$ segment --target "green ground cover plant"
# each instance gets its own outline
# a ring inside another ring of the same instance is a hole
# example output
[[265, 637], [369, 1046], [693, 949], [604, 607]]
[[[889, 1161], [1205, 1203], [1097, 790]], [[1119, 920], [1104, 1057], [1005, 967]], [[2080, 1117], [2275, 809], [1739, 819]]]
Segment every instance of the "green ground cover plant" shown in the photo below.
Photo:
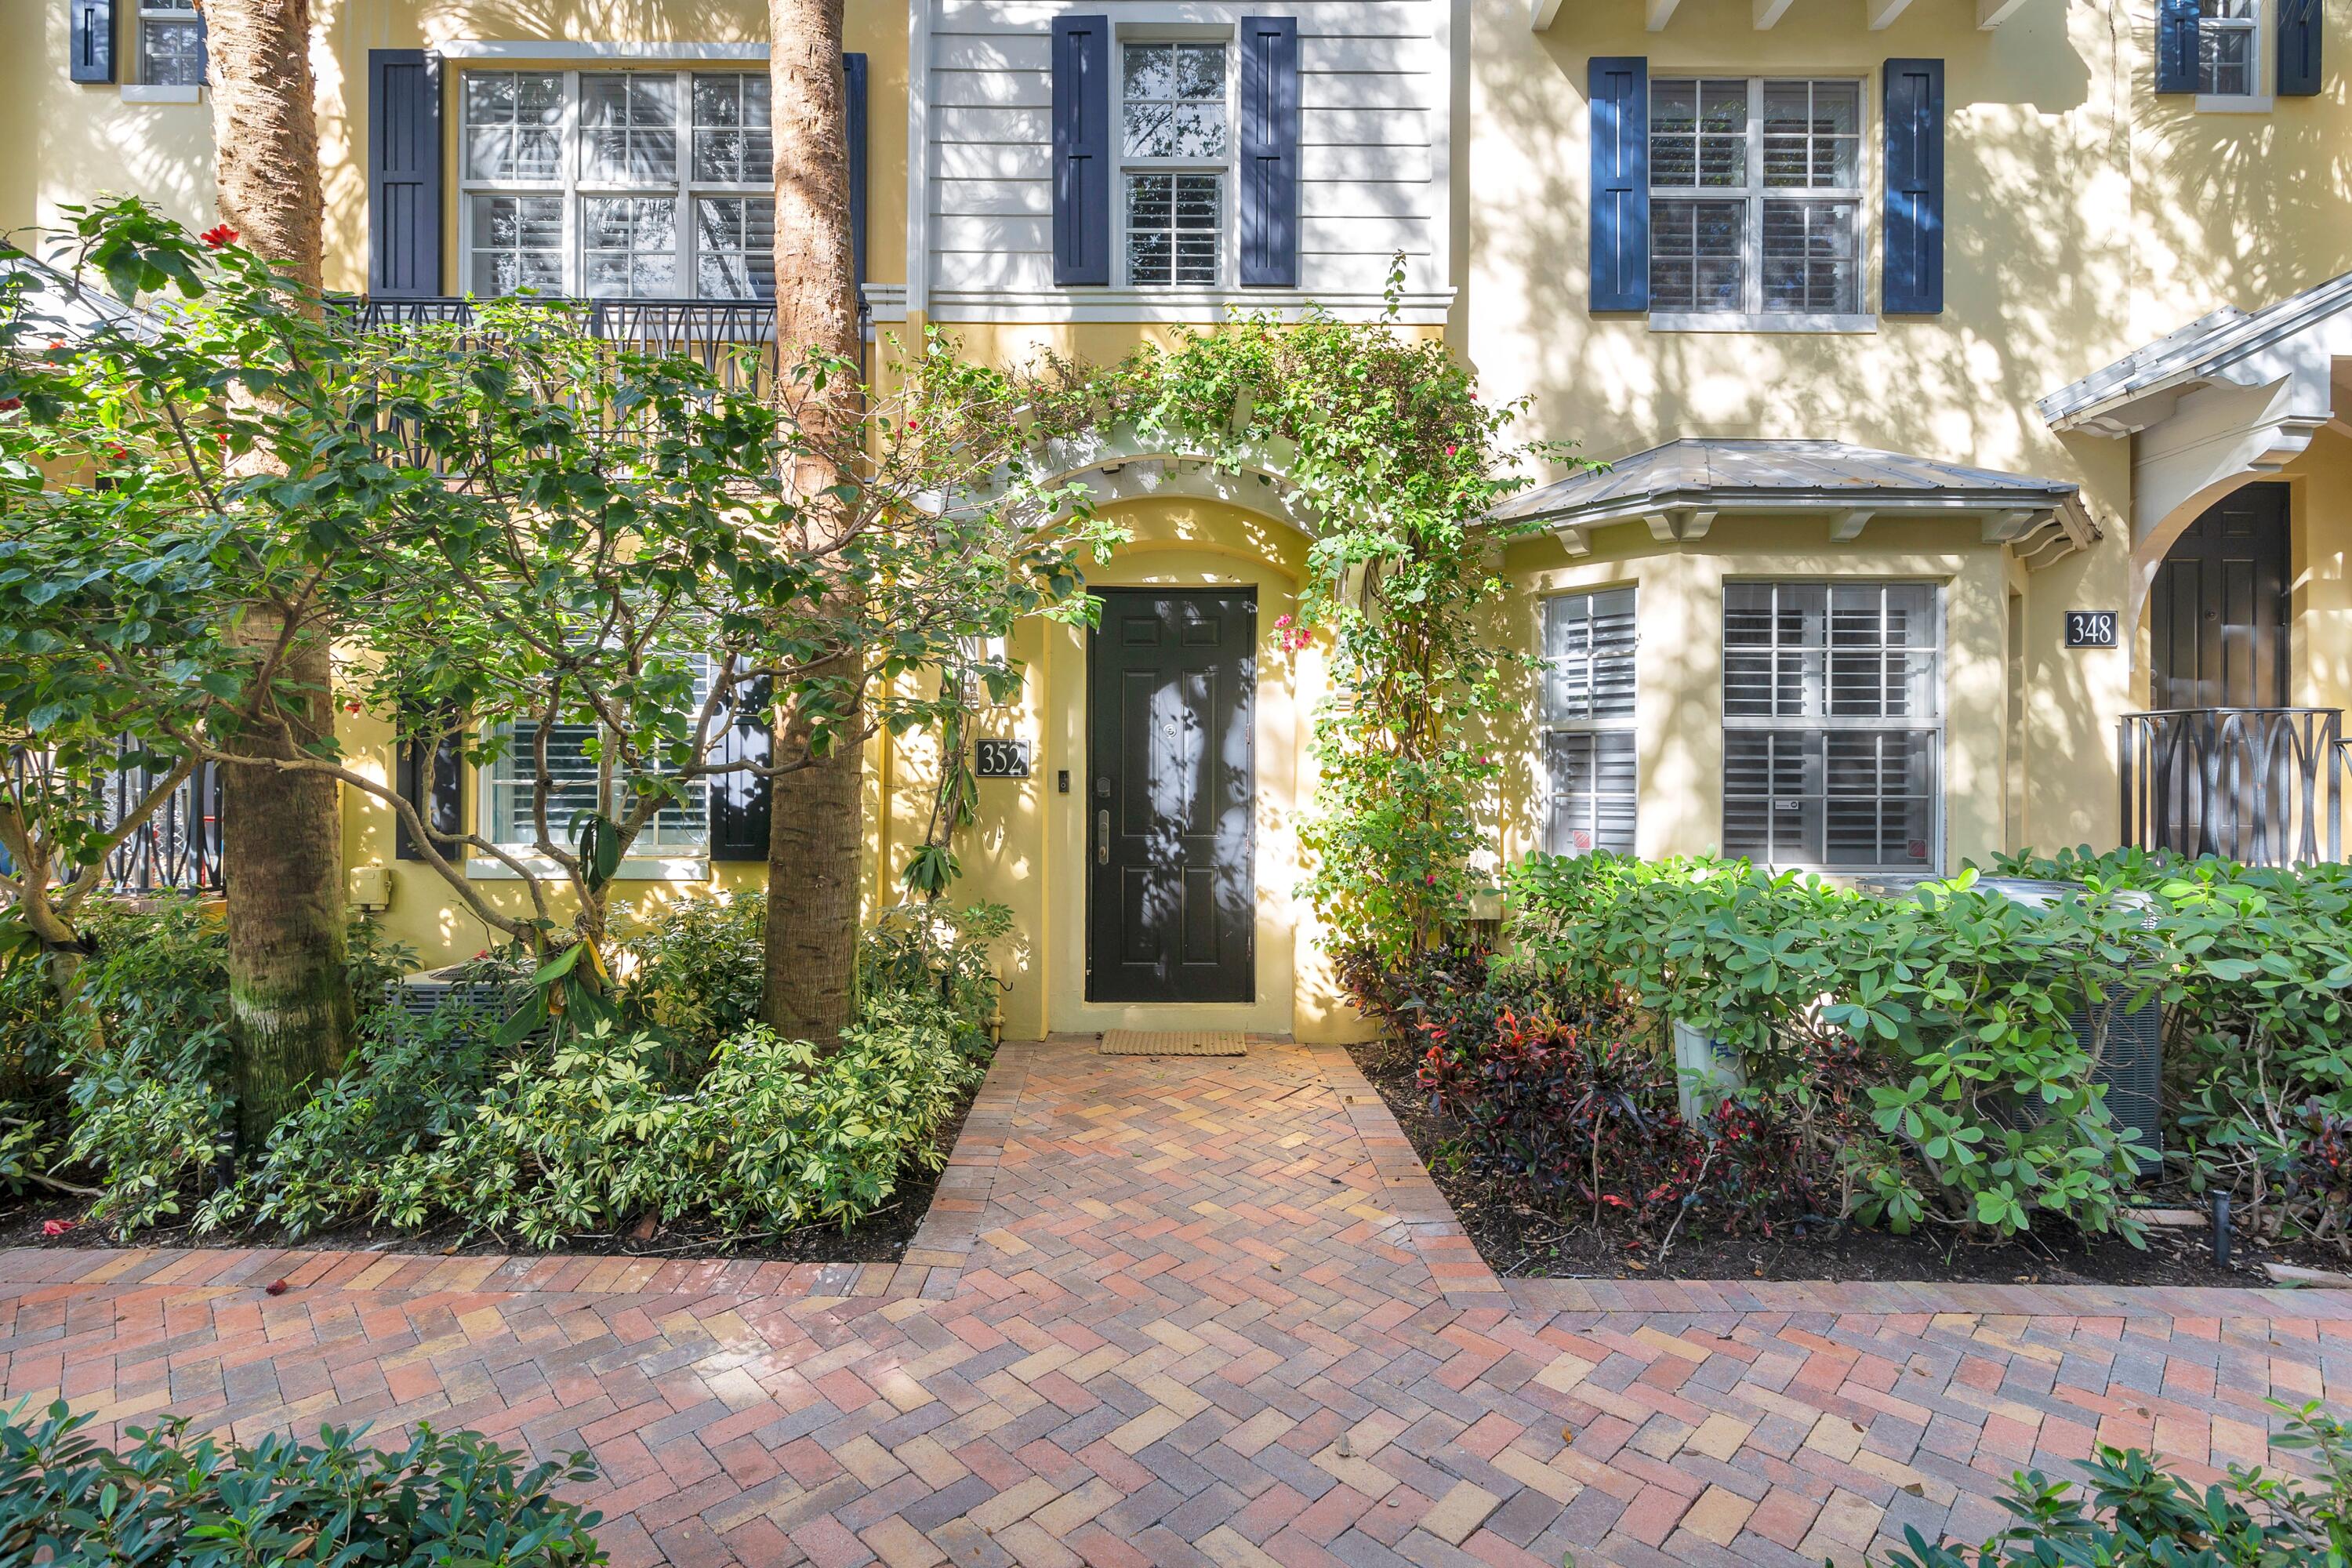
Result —
[[583, 1568], [607, 1560], [592, 1535], [603, 1516], [552, 1495], [558, 1482], [585, 1483], [598, 1474], [585, 1453], [526, 1468], [525, 1457], [469, 1432], [443, 1434], [422, 1423], [404, 1446], [385, 1450], [365, 1443], [366, 1429], [322, 1428], [316, 1444], [274, 1434], [251, 1446], [189, 1436], [185, 1417], [125, 1430], [129, 1444], [118, 1454], [83, 1433], [92, 1419], [58, 1402], [36, 1416], [20, 1405], [0, 1414], [0, 1564], [172, 1564], [175, 1568], [237, 1568], [261, 1563], [290, 1568], [331, 1568], [362, 1563], [409, 1568], [469, 1563], [512, 1568]]
[[2090, 1568], [2145, 1564], [2179, 1568], [2336, 1568], [2352, 1560], [2352, 1434], [2315, 1401], [2296, 1409], [2272, 1403], [2287, 1416], [2286, 1430], [2272, 1439], [2273, 1447], [2310, 1455], [2310, 1476], [2230, 1465], [2226, 1481], [2200, 1488], [2164, 1469], [2160, 1457], [2102, 1446], [2093, 1458], [2077, 1462], [2080, 1481], [2056, 1481], [2039, 1471], [2018, 1473], [2003, 1504], [2017, 1522], [1982, 1542], [1927, 1542], [1915, 1528], [1906, 1530], [1906, 1545], [1879, 1559], [1885, 1568]]
[[[986, 1069], [997, 984], [990, 952], [1010, 919], [997, 905], [899, 911], [864, 938], [864, 984], [854, 1026], [827, 1046], [784, 1039], [754, 1022], [761, 914], [757, 896], [672, 905], [624, 943], [616, 1020], [520, 1038], [499, 1013], [452, 1003], [424, 1018], [386, 1005], [363, 1019], [353, 1058], [224, 1181], [235, 1120], [221, 1060], [223, 984], [219, 922], [193, 899], [101, 903], [90, 918], [95, 949], [68, 1017], [33, 955], [0, 968], [0, 1006], [16, 1023], [18, 1099], [7, 1115], [37, 1135], [16, 1153], [15, 1185], [88, 1197], [87, 1218], [122, 1237], [174, 1218], [209, 1235], [264, 1226], [291, 1239], [353, 1222], [408, 1230], [447, 1225], [542, 1248], [649, 1223], [737, 1243], [812, 1226], [852, 1225], [889, 1205], [908, 1170], [939, 1165], [940, 1132]], [[354, 988], [370, 996], [413, 963], [361, 929]]]

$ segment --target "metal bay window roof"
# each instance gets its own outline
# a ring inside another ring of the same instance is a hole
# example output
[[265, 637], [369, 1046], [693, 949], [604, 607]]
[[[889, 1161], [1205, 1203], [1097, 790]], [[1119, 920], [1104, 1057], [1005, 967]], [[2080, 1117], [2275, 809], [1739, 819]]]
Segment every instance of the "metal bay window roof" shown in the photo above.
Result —
[[1674, 440], [1523, 494], [1495, 510], [1496, 522], [1542, 523], [1558, 534], [1572, 555], [1589, 553], [1588, 531], [1616, 522], [1645, 521], [1660, 542], [1687, 542], [1701, 538], [1720, 513], [1825, 514], [1834, 541], [1853, 540], [1873, 518], [1976, 516], [1981, 520], [1986, 542], [2008, 544], [2036, 567], [2086, 544], [2095, 533], [2077, 503], [2077, 485], [1829, 440], [1695, 437]]

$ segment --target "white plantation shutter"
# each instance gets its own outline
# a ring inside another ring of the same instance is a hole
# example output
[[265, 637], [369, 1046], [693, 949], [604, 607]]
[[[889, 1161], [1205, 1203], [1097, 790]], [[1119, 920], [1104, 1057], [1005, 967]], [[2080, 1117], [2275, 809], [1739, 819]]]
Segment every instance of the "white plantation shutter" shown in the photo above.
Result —
[[1941, 680], [1941, 616], [1937, 592], [1931, 584], [1873, 583], [1737, 583], [1725, 585], [1724, 637], [1725, 852], [1778, 865], [1928, 869], [1937, 859]]
[[1552, 853], [1573, 854], [1602, 849], [1629, 854], [1634, 850], [1638, 783], [1633, 727], [1636, 689], [1635, 591], [1629, 587], [1555, 597], [1545, 602], [1543, 614], [1545, 763], [1549, 787], [1544, 844]]

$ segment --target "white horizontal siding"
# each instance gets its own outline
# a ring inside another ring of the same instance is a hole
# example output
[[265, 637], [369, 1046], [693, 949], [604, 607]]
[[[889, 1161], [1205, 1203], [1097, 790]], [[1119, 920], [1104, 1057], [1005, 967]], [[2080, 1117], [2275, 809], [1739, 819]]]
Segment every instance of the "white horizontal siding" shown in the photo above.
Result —
[[[1247, 16], [1285, 13], [1297, 17], [1300, 38], [1300, 292], [1366, 297], [1381, 289], [1393, 254], [1410, 257], [1411, 289], [1442, 289], [1433, 258], [1441, 255], [1445, 203], [1433, 145], [1442, 126], [1449, 70], [1439, 42], [1447, 0], [933, 0], [921, 51], [924, 83], [923, 211], [929, 289], [967, 305], [997, 291], [1028, 303], [1064, 297], [1082, 301], [1087, 290], [1055, 290], [1052, 277], [1052, 19], [1075, 11], [1109, 16], [1114, 26], [1230, 29]], [[1193, 291], [1205, 320], [1223, 313], [1212, 291]], [[1113, 289], [1121, 300], [1153, 292]]]

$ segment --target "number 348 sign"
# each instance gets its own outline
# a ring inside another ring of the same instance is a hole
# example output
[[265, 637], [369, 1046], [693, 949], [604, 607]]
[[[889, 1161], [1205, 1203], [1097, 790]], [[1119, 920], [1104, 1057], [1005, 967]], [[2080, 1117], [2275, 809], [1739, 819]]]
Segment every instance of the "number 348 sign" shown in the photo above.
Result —
[[2117, 646], [2118, 612], [2109, 610], [2069, 610], [2065, 618], [2065, 647], [2070, 648], [2106, 648]]

